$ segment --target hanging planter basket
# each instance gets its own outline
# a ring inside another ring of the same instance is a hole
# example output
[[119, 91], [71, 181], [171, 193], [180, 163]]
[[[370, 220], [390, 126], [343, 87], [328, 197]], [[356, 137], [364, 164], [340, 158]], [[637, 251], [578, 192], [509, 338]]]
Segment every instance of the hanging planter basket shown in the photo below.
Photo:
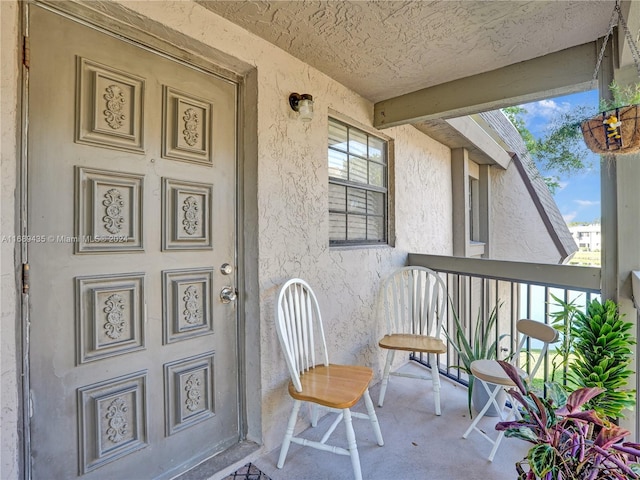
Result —
[[[621, 106], [616, 106], [625, 103], [635, 103], [638, 99], [616, 99], [614, 94], [615, 106], [581, 123], [581, 130], [587, 147], [592, 151], [598, 154], [628, 154], [640, 152], [640, 105], [636, 104]], [[640, 78], [640, 52], [628, 28], [620, 6], [620, 0], [616, 0], [608, 31], [605, 37], [597, 60], [592, 82], [596, 82], [600, 65], [602, 61], [607, 43], [613, 32], [615, 26], [620, 24], [624, 32], [624, 37], [630, 48], [636, 69]]]
[[604, 112], [581, 123], [581, 128], [585, 143], [590, 150], [598, 154], [630, 154], [640, 151], [640, 105], [631, 105]]

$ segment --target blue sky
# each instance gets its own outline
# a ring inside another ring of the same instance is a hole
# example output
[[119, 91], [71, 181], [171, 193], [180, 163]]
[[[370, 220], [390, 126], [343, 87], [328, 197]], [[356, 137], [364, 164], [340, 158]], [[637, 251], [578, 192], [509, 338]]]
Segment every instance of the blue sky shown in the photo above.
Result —
[[[570, 176], [560, 176], [560, 188], [555, 192], [554, 197], [562, 215], [567, 223], [572, 222], [588, 222], [599, 221], [601, 215], [600, 210], [600, 177], [599, 168], [600, 156], [590, 153], [587, 162], [591, 164], [587, 170]], [[538, 139], [558, 115], [571, 109], [575, 106], [585, 106], [596, 112], [598, 103], [598, 90], [594, 90], [522, 105], [528, 112], [525, 116], [526, 125], [534, 136]], [[545, 177], [549, 172], [540, 171]]]

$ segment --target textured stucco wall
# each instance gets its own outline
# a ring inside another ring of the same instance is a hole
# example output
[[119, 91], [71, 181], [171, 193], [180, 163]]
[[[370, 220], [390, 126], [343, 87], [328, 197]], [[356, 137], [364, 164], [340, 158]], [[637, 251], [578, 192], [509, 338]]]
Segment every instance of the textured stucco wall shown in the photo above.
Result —
[[[396, 246], [330, 250], [328, 246], [327, 119], [330, 109], [365, 125], [372, 125], [373, 105], [338, 83], [279, 49], [191, 2], [117, 1], [129, 13], [132, 24], [145, 17], [168, 27], [162, 34], [163, 39], [179, 43], [178, 32], [216, 49], [216, 56], [221, 52], [256, 68], [258, 94], [257, 113], [258, 243], [259, 319], [247, 319], [250, 325], [260, 324], [261, 375], [261, 386], [249, 386], [249, 391], [262, 391], [262, 440], [268, 450], [279, 445], [290, 406], [286, 390], [288, 377], [273, 325], [275, 295], [280, 284], [290, 277], [300, 276], [309, 281], [318, 294], [327, 328], [330, 354], [334, 362], [357, 362], [373, 366], [380, 376], [382, 357], [376, 345], [381, 329], [377, 308], [377, 293], [380, 282], [394, 267], [405, 264], [407, 251], [441, 254], [450, 254], [451, 237], [450, 162], [448, 149], [409, 126], [393, 128], [383, 132], [395, 141], [396, 183], [403, 187], [395, 193]], [[15, 322], [16, 309], [13, 246], [3, 246], [2, 255], [2, 424], [2, 479], [15, 477], [18, 447], [17, 431], [18, 403]], [[15, 141], [17, 129], [16, 109], [18, 89], [16, 69], [2, 69], [2, 230], [8, 234], [14, 232], [16, 170]], [[16, 63], [18, 10], [15, 2], [0, 2], [2, 6], [2, 65]], [[316, 116], [310, 124], [300, 123], [287, 104], [287, 96], [294, 91], [314, 94]], [[108, 11], [107, 4], [96, 3], [94, 8]]]
[[492, 177], [491, 207], [492, 211], [492, 244], [493, 258], [497, 260], [504, 260], [543, 263], [559, 263], [562, 259], [542, 220], [538, 211], [515, 165], [512, 161], [506, 171], [494, 171]]
[[[16, 347], [16, 317], [17, 291], [14, 258], [14, 242], [2, 241], [0, 245], [0, 421], [0, 479], [12, 479], [18, 477], [18, 421], [19, 417], [17, 375], [18, 357]], [[19, 9], [16, 1], [1, 1], [0, 6], [0, 63], [0, 142], [0, 234], [9, 236], [15, 233], [15, 212], [17, 129], [19, 115], [18, 106], [18, 27]]]

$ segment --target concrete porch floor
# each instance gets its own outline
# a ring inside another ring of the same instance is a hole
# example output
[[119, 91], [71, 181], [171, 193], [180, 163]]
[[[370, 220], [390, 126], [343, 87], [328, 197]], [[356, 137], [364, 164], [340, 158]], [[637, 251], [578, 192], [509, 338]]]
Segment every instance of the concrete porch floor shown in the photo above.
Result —
[[[525, 456], [530, 444], [505, 437], [492, 463], [486, 459], [493, 446], [476, 432], [471, 433], [468, 439], [461, 438], [470, 423], [467, 407], [467, 388], [443, 378], [441, 394], [442, 416], [435, 416], [430, 382], [399, 377], [391, 377], [383, 408], [377, 407], [380, 384], [370, 388], [385, 443], [383, 447], [377, 446], [370, 423], [365, 420], [354, 420], [363, 478], [369, 480], [391, 480], [418, 479], [441, 480], [512, 480], [517, 476], [514, 464]], [[350, 458], [292, 444], [283, 468], [276, 467], [280, 447], [252, 460], [253, 464], [273, 480], [348, 480], [353, 478]], [[302, 435], [319, 440], [335, 416], [328, 415], [321, 419], [317, 427], [307, 429]], [[343, 424], [340, 424], [328, 442], [340, 446], [346, 446], [346, 437]], [[495, 435], [496, 418], [484, 418], [480, 424], [491, 436]], [[402, 367], [405, 371], [425, 369], [412, 362]], [[365, 411], [361, 401], [353, 410]]]

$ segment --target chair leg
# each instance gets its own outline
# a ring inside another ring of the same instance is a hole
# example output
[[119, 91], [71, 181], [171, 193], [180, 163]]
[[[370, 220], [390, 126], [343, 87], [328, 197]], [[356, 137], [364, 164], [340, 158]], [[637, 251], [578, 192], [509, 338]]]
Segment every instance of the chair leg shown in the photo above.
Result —
[[313, 403], [314, 404], [310, 404], [310, 408], [311, 412], [310, 411], [311, 421], [311, 426], [313, 427], [317, 427], [318, 420], [319, 416], [319, 408], [317, 404]]
[[489, 461], [492, 462], [499, 446], [504, 436], [505, 431], [500, 431], [497, 437], [493, 447], [488, 458]]
[[[468, 436], [474, 429], [493, 403], [498, 404], [494, 401], [502, 387], [497, 387], [492, 393], [490, 390], [482, 380], [476, 379], [476, 381], [482, 384], [489, 394], [489, 399], [483, 408], [478, 414], [475, 419], [464, 434], [463, 433], [463, 438], [467, 438]], [[495, 407], [500, 411], [497, 406]]]
[[[514, 399], [509, 395], [508, 397], [512, 406], [511, 407], [507, 415], [503, 415], [504, 408], [498, 411], [501, 421], [509, 421], [513, 418], [514, 420], [523, 418], [518, 410]], [[503, 438], [505, 433], [504, 431], [500, 431], [496, 439], [493, 447], [488, 458], [489, 461], [492, 461]], [[497, 402], [494, 402], [494, 405], [497, 405]]]
[[486, 434], [478, 429], [477, 429], [477, 425], [480, 420], [487, 412], [491, 405], [495, 407], [500, 419], [504, 421], [508, 420], [513, 414], [514, 418], [518, 413], [514, 413], [515, 406], [514, 402], [509, 414], [505, 416], [504, 413], [504, 405], [500, 406], [497, 401], [497, 397], [504, 387], [497, 385], [493, 392], [485, 382], [476, 378], [476, 381], [479, 381], [485, 389], [490, 397], [481, 411], [464, 434], [462, 438], [467, 438], [470, 433], [475, 429], [478, 430], [480, 434], [493, 444], [493, 447], [488, 458], [489, 461], [493, 461], [494, 457], [501, 442], [504, 436], [504, 431], [499, 432], [495, 440], [491, 438]]
[[370, 396], [368, 387], [363, 396], [364, 396], [365, 403], [368, 415], [370, 420], [379, 446], [383, 446], [384, 442], [382, 436], [381, 431], [373, 403]]
[[441, 416], [440, 391], [440, 374], [439, 369], [437, 365], [437, 359], [435, 354], [430, 354], [428, 355], [431, 368], [433, 390], [435, 405], [435, 412], [437, 416]]
[[360, 465], [359, 455], [356, 442], [355, 434], [352, 423], [351, 411], [347, 408], [343, 410], [344, 414], [344, 419], [346, 430], [347, 439], [348, 445], [348, 449], [350, 454], [353, 471], [355, 480], [362, 480], [361, 466]]
[[285, 434], [281, 448], [279, 459], [277, 465], [278, 468], [283, 468], [285, 460], [290, 444], [298, 414], [302, 402], [298, 400], [294, 400], [294, 403]]
[[378, 404], [379, 408], [383, 406], [384, 399], [386, 392], [387, 386], [389, 379], [390, 369], [393, 359], [395, 352], [394, 350], [388, 350], [386, 362], [379, 396]]

